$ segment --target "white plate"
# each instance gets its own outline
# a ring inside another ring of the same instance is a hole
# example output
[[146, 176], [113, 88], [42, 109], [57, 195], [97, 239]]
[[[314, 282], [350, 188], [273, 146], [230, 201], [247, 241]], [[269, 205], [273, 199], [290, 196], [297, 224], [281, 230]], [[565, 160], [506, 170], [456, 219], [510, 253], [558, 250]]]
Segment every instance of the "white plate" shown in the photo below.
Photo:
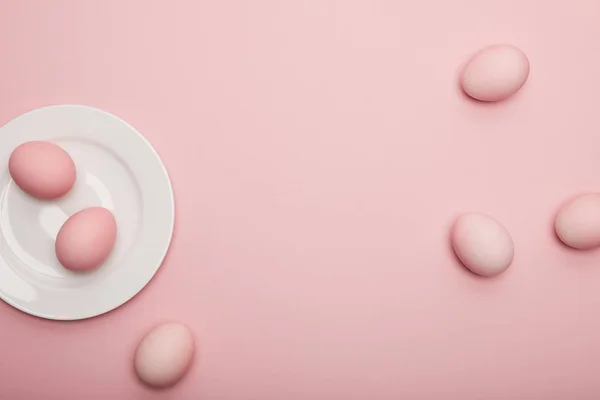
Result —
[[[48, 319], [69, 320], [84, 319], [108, 312], [130, 300], [150, 281], [160, 266], [169, 248], [174, 226], [174, 201], [172, 187], [166, 170], [159, 157], [148, 141], [127, 123], [108, 113], [85, 106], [62, 105], [41, 108], [22, 115], [0, 128], [0, 281], [0, 297], [9, 304], [29, 314]], [[116, 244], [108, 260], [96, 271], [85, 274], [72, 273], [63, 268], [56, 259], [54, 247], [57, 232], [69, 216], [89, 206], [102, 206], [112, 211], [117, 222], [118, 231]], [[63, 198], [52, 201], [43, 201], [32, 198], [20, 190], [11, 179], [7, 167], [10, 154], [19, 144], [33, 140], [46, 140], [58, 144], [70, 154], [77, 168], [77, 180], [73, 189]]]

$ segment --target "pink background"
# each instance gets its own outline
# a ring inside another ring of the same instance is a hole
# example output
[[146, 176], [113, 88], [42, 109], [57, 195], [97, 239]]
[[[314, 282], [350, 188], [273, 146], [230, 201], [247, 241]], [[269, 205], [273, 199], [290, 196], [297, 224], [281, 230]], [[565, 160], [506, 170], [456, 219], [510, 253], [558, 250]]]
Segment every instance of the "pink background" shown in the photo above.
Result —
[[[65, 323], [40, 320], [0, 303], [0, 399], [34, 399], [382, 400], [390, 399], [600, 399], [600, 252], [571, 252], [558, 244], [550, 229], [557, 206], [571, 195], [600, 188], [600, 123], [598, 97], [600, 86], [600, 2], [596, 0], [433, 0], [411, 1], [387, 0], [152, 0], [0, 0], [0, 124], [26, 111], [48, 104], [77, 103], [102, 108], [132, 123], [155, 145], [171, 174], [177, 201], [176, 233], [169, 255], [158, 275], [142, 293], [120, 309], [89, 321]], [[197, 335], [201, 353], [190, 375], [175, 389], [152, 393], [137, 382], [131, 368], [131, 355], [140, 336], [157, 322], [173, 319], [188, 323]], [[479, 47], [504, 41], [521, 47], [530, 57], [533, 70], [524, 90], [509, 102], [489, 106], [468, 101], [457, 89], [456, 74], [461, 64]], [[499, 220], [511, 231], [517, 249], [514, 264], [505, 275], [489, 281], [474, 277], [459, 266], [448, 245], [447, 230], [454, 217], [462, 211], [485, 211]]]

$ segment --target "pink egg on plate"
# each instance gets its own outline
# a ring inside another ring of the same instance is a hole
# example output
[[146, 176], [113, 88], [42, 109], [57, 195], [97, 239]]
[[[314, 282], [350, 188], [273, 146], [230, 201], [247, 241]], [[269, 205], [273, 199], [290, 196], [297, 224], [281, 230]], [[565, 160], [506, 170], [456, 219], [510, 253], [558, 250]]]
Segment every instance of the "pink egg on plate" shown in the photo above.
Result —
[[62, 266], [71, 271], [80, 272], [90, 271], [98, 267], [108, 258], [115, 243], [117, 234], [117, 226], [113, 214], [107, 209], [100, 207], [91, 207], [78, 212], [71, 216], [60, 229], [57, 236], [55, 245], [56, 255]]
[[514, 247], [512, 239], [509, 233], [498, 221], [487, 215], [476, 213], [469, 213], [461, 216], [456, 220], [451, 232], [451, 240], [454, 251], [463, 264], [470, 270], [476, 274], [487, 277], [498, 275], [503, 272], [511, 265], [514, 254]]
[[76, 178], [76, 168], [74, 162], [67, 152], [57, 145], [46, 141], [32, 141], [21, 144], [13, 151], [9, 159], [9, 171], [15, 183], [25, 192], [32, 196], [42, 199], [54, 199], [65, 195], [74, 185]]
[[462, 74], [461, 83], [464, 92], [474, 99], [488, 102], [501, 101], [515, 94], [524, 85], [528, 78], [530, 70], [529, 60], [523, 51], [512, 45], [494, 45], [483, 49], [476, 53], [467, 64]]
[[578, 197], [564, 204], [559, 211], [555, 219], [555, 231], [560, 240], [566, 245], [576, 249], [584, 250], [594, 248], [600, 246], [600, 193], [589, 193]]
[[188, 371], [192, 363], [195, 351], [194, 338], [192, 333], [188, 327], [180, 323], [170, 322], [158, 326], [151, 330], [140, 342], [137, 348], [134, 359], [134, 367], [137, 375], [142, 382], [149, 386], [156, 388], [163, 388], [172, 386], [181, 380]]

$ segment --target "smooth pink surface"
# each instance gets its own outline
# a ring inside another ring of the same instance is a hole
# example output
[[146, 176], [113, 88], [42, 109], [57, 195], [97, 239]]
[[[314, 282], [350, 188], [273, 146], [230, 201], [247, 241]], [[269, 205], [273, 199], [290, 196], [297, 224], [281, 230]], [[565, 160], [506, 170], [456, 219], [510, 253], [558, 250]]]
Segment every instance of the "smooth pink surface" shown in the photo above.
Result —
[[469, 213], [460, 216], [455, 222], [451, 231], [451, 242], [456, 255], [467, 268], [478, 275], [488, 277], [495, 276], [505, 271], [511, 264], [514, 254], [514, 245], [510, 234], [502, 224], [491, 217], [480, 213]]
[[556, 216], [555, 225], [555, 229], [558, 237], [568, 246], [578, 249], [585, 250], [600, 246], [600, 194], [596, 193], [589, 193], [575, 198], [563, 205]]
[[70, 216], [60, 229], [56, 238], [55, 249], [58, 260], [63, 267], [72, 271], [79, 272], [90, 271], [99, 267], [109, 256], [115, 243], [117, 235], [117, 225], [113, 214], [107, 209], [100, 207], [91, 207], [82, 210]]
[[67, 152], [58, 145], [43, 141], [33, 141], [21, 144], [11, 152], [8, 166], [11, 176], [16, 184], [24, 191], [32, 196], [42, 199], [54, 199], [64, 195], [72, 188], [76, 179], [76, 168], [73, 161]]
[[461, 76], [461, 85], [466, 94], [477, 100], [494, 102], [504, 100], [519, 91], [527, 80], [530, 70], [529, 60], [522, 50], [512, 45], [492, 45], [477, 52], [468, 62]]
[[[106, 0], [0, 1], [0, 123], [35, 107], [59, 103], [89, 104], [117, 114], [141, 131], [155, 146], [169, 169], [177, 200], [176, 232], [167, 260], [149, 286], [124, 307], [98, 318], [73, 324], [39, 320], [0, 303], [0, 399], [58, 398], [62, 399], [341, 400], [449, 399], [453, 400], [596, 399], [600, 397], [600, 252], [576, 252], [559, 243], [552, 224], [559, 205], [574, 193], [598, 190], [600, 179], [598, 96], [600, 88], [600, 3], [596, 0], [553, 1], [525, 0], [304, 0], [214, 1]], [[139, 338], [156, 323], [166, 319], [184, 321], [195, 333], [203, 354], [182, 383], [169, 391], [152, 393], [138, 382], [130, 365]], [[518, 251], [509, 272], [491, 280], [479, 279], [459, 265], [448, 242], [448, 231], [458, 213], [482, 209], [509, 228]], [[513, 43], [526, 51], [534, 68], [524, 89], [504, 103], [485, 104], [469, 100], [458, 87], [459, 66], [481, 47], [498, 42]]]
[[138, 377], [143, 383], [156, 388], [166, 388], [174, 385], [181, 380], [189, 369], [193, 360], [194, 352], [194, 340], [192, 332], [184, 324], [171, 322], [159, 325], [154, 328], [146, 335], [142, 339], [135, 352], [134, 368]]

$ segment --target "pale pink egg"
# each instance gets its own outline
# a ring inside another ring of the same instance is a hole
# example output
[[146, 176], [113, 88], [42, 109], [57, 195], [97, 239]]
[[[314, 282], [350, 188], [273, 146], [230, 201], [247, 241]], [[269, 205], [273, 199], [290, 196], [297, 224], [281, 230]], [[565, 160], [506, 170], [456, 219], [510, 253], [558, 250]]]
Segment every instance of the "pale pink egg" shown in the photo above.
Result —
[[78, 212], [71, 216], [64, 224], [59, 231], [56, 239], [55, 248], [58, 260], [65, 268], [70, 270], [80, 272], [93, 270], [102, 264], [110, 254], [116, 240], [117, 226], [113, 214], [107, 209], [100, 207], [91, 207]]
[[43, 141], [31, 141], [18, 146], [12, 153], [9, 159], [9, 171], [14, 181], [24, 192], [41, 199], [54, 199], [64, 195], [71, 189], [76, 179], [76, 169], [73, 161], [67, 152], [60, 147], [52, 143]]
[[171, 322], [160, 325], [151, 330], [140, 342], [135, 353], [134, 364], [135, 370], [140, 380], [151, 387], [160, 388], [172, 386], [184, 377], [192, 364], [194, 353], [194, 339], [190, 330], [183, 324]]
[[483, 101], [498, 101], [503, 100], [513, 95], [525, 84], [530, 72], [530, 65], [527, 56], [519, 49], [511, 45], [494, 45], [483, 49], [476, 53], [467, 64], [462, 74], [461, 83], [463, 90], [472, 98]]
[[456, 220], [451, 233], [451, 242], [457, 256], [468, 269], [481, 276], [493, 276], [504, 272], [512, 262], [514, 254], [514, 247], [512, 239], [507, 230], [497, 221], [489, 216], [477, 213], [464, 214]]
[[555, 221], [555, 230], [557, 235], [563, 243], [571, 247], [582, 250], [594, 248], [600, 246], [600, 194], [596, 193], [590, 193], [578, 197], [562, 206], [557, 215]]

